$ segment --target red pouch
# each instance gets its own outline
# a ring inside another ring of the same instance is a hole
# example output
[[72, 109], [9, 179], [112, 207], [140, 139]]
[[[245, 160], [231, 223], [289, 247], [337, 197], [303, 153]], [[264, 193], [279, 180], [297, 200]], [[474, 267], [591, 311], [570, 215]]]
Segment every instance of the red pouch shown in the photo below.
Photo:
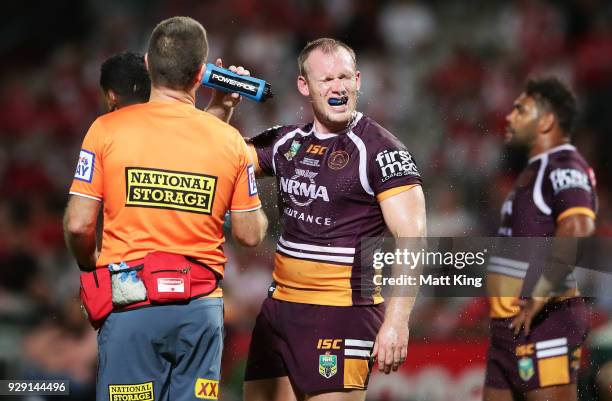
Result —
[[113, 310], [110, 272], [106, 267], [89, 272], [82, 272], [80, 275], [80, 294], [81, 302], [88, 315], [88, 319], [95, 329], [101, 327], [105, 319]]
[[191, 276], [190, 271], [192, 267], [192, 263], [181, 255], [158, 251], [146, 255], [144, 259], [144, 268], [142, 272], [143, 281], [147, 290], [147, 296], [152, 303], [166, 303], [183, 301], [191, 298]]

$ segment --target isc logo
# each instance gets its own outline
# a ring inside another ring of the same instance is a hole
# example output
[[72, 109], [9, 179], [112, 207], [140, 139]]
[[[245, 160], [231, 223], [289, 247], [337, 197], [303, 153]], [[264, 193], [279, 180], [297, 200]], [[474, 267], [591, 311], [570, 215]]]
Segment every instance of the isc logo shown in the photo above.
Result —
[[337, 350], [341, 349], [341, 347], [342, 339], [319, 339], [317, 345], [317, 349], [322, 349], [326, 350], [331, 349]]
[[327, 148], [319, 145], [309, 145], [309, 147], [307, 149], [307, 153], [319, 155], [323, 155], [325, 152]]

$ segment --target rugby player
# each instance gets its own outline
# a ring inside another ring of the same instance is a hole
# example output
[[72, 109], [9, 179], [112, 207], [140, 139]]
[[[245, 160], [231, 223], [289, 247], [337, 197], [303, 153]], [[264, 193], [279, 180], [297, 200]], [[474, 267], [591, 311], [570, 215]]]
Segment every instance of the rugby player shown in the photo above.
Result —
[[103, 92], [107, 108], [109, 112], [134, 104], [148, 102], [150, 94], [150, 80], [144, 60], [144, 56], [136, 53], [126, 51], [112, 56], [106, 59], [102, 64], [100, 70], [100, 86]]
[[375, 121], [356, 110], [361, 78], [354, 51], [347, 45], [335, 39], [323, 38], [308, 43], [298, 57], [299, 72], [297, 87], [300, 94], [308, 98], [312, 107], [313, 121], [306, 124], [274, 127], [249, 140], [258, 174], [276, 177], [279, 192], [282, 233], [275, 252], [273, 281], [254, 328], [246, 370], [244, 392], [246, 401], [273, 400], [364, 400], [373, 359], [377, 358], [379, 370], [388, 373], [396, 370], [406, 360], [409, 331], [408, 322], [415, 297], [395, 297], [386, 302], [386, 310], [379, 292], [371, 286], [373, 273], [371, 256], [362, 246], [362, 239], [381, 236], [387, 227], [394, 237], [422, 237], [426, 235], [425, 205], [420, 176], [412, 156], [399, 140]]
[[[558, 400], [569, 401], [577, 399], [576, 375], [580, 362], [581, 346], [586, 336], [588, 327], [586, 306], [577, 289], [572, 276], [564, 277], [564, 291], [560, 297], [543, 296], [519, 301], [518, 296], [523, 293], [533, 294], [532, 289], [525, 288], [531, 270], [529, 262], [519, 258], [493, 256], [490, 260], [487, 283], [491, 306], [491, 344], [488, 355], [484, 401], [510, 401], [521, 397], [528, 401]], [[573, 125], [576, 117], [576, 104], [574, 96], [557, 78], [542, 78], [527, 81], [524, 91], [516, 100], [512, 111], [507, 117], [507, 140], [528, 146], [529, 162], [503, 205], [499, 234], [508, 237], [583, 237], [592, 235], [595, 228], [596, 195], [594, 174], [589, 165], [570, 142]]]
[[[221, 246], [224, 241], [222, 226], [225, 212], [231, 209], [232, 235], [243, 245], [254, 246], [262, 241], [267, 225], [257, 194], [250, 156], [241, 135], [232, 127], [212, 116], [195, 108], [196, 94], [204, 72], [208, 49], [205, 29], [196, 21], [186, 17], [175, 17], [161, 22], [153, 31], [145, 59], [151, 78], [150, 102], [128, 106], [99, 118], [92, 124], [83, 142], [64, 220], [66, 242], [82, 271], [96, 271], [96, 277], [108, 277], [108, 264], [124, 262], [133, 269], [142, 268], [144, 282], [150, 276], [146, 300], [123, 307], [116, 306], [104, 319], [98, 336], [99, 358], [96, 399], [186, 400], [218, 399], [223, 328], [223, 303], [221, 290], [217, 285], [223, 274], [226, 259]], [[101, 201], [104, 201], [104, 225], [102, 250], [96, 249], [95, 224]], [[110, 287], [99, 286], [96, 278], [97, 296], [109, 297]], [[159, 271], [148, 269], [157, 263]], [[159, 303], [151, 303], [155, 294]]]

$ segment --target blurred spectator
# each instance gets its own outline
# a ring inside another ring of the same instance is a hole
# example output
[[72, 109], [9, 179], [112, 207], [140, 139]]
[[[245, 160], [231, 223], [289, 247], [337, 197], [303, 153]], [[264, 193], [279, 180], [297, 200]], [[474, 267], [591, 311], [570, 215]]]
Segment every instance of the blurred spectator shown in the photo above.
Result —
[[70, 395], [65, 399], [84, 401], [95, 397], [95, 378], [97, 358], [96, 333], [84, 319], [80, 308], [80, 304], [75, 298], [62, 304], [55, 318], [46, 320], [39, 325], [33, 328], [23, 341], [24, 357], [24, 379], [51, 380], [70, 380]]
[[407, 55], [418, 50], [432, 41], [436, 33], [437, 27], [437, 22], [431, 8], [422, 3], [415, 1], [394, 0], [388, 3], [384, 6], [379, 14], [378, 25], [388, 53], [398, 53], [401, 55]]

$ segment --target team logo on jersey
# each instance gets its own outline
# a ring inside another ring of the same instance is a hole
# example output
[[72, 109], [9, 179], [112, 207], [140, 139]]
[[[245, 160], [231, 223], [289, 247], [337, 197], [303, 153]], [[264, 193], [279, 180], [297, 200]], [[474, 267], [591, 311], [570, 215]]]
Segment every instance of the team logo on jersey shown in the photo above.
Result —
[[289, 149], [284, 155], [288, 161], [290, 161], [295, 157], [301, 146], [300, 142], [296, 140], [293, 140], [291, 145]]
[[324, 378], [329, 379], [337, 373], [337, 355], [332, 355], [328, 352], [323, 355], [319, 355], [319, 372]]
[[134, 384], [124, 384], [116, 385], [112, 384], [108, 386], [109, 390], [109, 401], [153, 401], [154, 399], [153, 382], [144, 382], [146, 383]]
[[518, 364], [519, 375], [523, 381], [527, 381], [531, 379], [535, 373], [534, 365], [532, 359], [527, 357], [522, 357], [524, 358], [519, 359]]
[[255, 170], [254, 166], [251, 164], [247, 166], [248, 184], [248, 186], [249, 196], [253, 196], [257, 194], [257, 188], [256, 183]]
[[[280, 183], [281, 191], [288, 194], [293, 203], [299, 206], [307, 206], [317, 199], [322, 199], [326, 202], [329, 202], [328, 192], [326, 187], [317, 185], [314, 179], [318, 174], [318, 173], [302, 169], [295, 169], [295, 175], [288, 179], [281, 176]], [[308, 182], [303, 182], [305, 178]]]
[[328, 167], [334, 170], [339, 170], [343, 168], [348, 164], [349, 160], [349, 155], [346, 151], [342, 150], [338, 150], [331, 153], [328, 160]]
[[385, 182], [392, 178], [409, 175], [419, 176], [420, 175], [412, 158], [409, 152], [404, 150], [385, 150], [378, 153], [375, 159], [380, 168], [382, 177], [382, 182]]
[[213, 206], [217, 181], [217, 177], [208, 175], [174, 171], [144, 168], [127, 167], [125, 171], [126, 177], [126, 207], [137, 207], [160, 208], [206, 214], [211, 214]]
[[202, 378], [197, 378], [195, 386], [195, 396], [200, 399], [213, 400], [217, 400], [219, 395], [219, 387], [218, 389], [219, 382], [218, 380], [214, 380]]
[[591, 192], [589, 177], [585, 172], [571, 168], [563, 169], [559, 168], [554, 170], [550, 174], [550, 179], [552, 183], [554, 194], [556, 194], [564, 190], [574, 188], [582, 189], [588, 192]]
[[80, 151], [79, 158], [76, 169], [74, 177], [75, 179], [83, 181], [90, 183], [92, 182], [95, 160], [95, 154], [86, 150], [82, 149]]

